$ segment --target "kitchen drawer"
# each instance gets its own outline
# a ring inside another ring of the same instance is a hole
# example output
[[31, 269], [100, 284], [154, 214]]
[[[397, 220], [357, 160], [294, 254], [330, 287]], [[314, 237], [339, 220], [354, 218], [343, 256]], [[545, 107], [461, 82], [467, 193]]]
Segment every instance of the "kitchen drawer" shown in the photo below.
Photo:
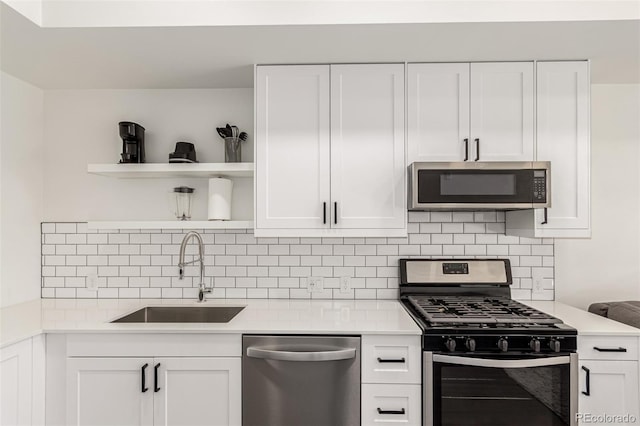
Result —
[[396, 383], [417, 384], [421, 383], [421, 353], [420, 336], [376, 335], [363, 335], [362, 340], [362, 383]]
[[397, 424], [419, 426], [421, 422], [421, 385], [375, 384], [363, 384], [361, 389], [362, 395], [362, 406], [361, 425], [383, 425], [388, 424], [399, 425]]
[[638, 338], [634, 336], [578, 336], [578, 354], [580, 359], [607, 360], [638, 360]]

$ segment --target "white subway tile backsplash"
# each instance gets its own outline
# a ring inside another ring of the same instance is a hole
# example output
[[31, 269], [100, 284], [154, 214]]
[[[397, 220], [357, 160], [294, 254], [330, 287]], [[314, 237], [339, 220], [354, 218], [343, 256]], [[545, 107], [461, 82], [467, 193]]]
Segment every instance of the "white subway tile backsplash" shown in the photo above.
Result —
[[[504, 213], [489, 212], [409, 212], [408, 237], [379, 238], [255, 238], [251, 232], [228, 230], [207, 230], [202, 233], [205, 244], [205, 283], [213, 282], [214, 291], [210, 298], [250, 297], [261, 298], [331, 298], [342, 299], [365, 298], [397, 298], [399, 269], [398, 260], [404, 257], [507, 257], [513, 266], [513, 297], [546, 299], [553, 296], [553, 290], [532, 293], [533, 279], [554, 277], [553, 239], [531, 239], [504, 235]], [[178, 252], [185, 231], [175, 230], [87, 231], [85, 223], [42, 223], [42, 297], [117, 298], [196, 298], [199, 272], [197, 264], [186, 266], [184, 280], [178, 279]], [[306, 288], [306, 279], [311, 276], [324, 277], [324, 291], [310, 294]], [[86, 276], [98, 275], [98, 293], [86, 289]], [[340, 290], [340, 277], [349, 277], [351, 290], [342, 294]], [[186, 251], [188, 260], [196, 259], [197, 245], [189, 244]]]
[[430, 217], [430, 222], [451, 222], [452, 220], [452, 212], [431, 212]]
[[464, 228], [464, 224], [462, 223], [443, 223], [442, 226], [442, 233], [450, 233], [454, 234], [463, 233]]

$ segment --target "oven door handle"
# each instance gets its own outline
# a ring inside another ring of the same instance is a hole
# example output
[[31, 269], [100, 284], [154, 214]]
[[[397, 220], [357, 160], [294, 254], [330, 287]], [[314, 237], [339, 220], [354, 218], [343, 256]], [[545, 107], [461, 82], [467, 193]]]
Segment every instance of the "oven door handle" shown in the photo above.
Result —
[[505, 360], [455, 356], [435, 354], [433, 356], [433, 362], [480, 367], [499, 368], [517, 368], [540, 367], [557, 365], [570, 364], [570, 356], [564, 356], [552, 357], [546, 358]]

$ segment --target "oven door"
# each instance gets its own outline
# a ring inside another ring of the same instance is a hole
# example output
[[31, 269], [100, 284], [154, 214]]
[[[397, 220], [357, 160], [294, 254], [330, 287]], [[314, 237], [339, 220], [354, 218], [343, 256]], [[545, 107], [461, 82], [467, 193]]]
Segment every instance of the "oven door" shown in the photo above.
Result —
[[428, 352], [424, 352], [423, 374], [424, 398], [423, 410], [424, 424], [430, 426], [545, 426], [576, 425], [578, 386], [577, 354], [571, 353], [552, 355], [542, 357], [538, 356], [456, 356]]

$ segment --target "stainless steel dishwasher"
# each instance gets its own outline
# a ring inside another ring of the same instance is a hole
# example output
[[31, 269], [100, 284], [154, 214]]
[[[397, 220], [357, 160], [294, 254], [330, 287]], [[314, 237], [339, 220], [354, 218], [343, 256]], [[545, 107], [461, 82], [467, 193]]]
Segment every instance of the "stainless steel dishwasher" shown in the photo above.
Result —
[[243, 335], [242, 381], [242, 426], [360, 426], [360, 350], [361, 345], [359, 336], [289, 336]]

